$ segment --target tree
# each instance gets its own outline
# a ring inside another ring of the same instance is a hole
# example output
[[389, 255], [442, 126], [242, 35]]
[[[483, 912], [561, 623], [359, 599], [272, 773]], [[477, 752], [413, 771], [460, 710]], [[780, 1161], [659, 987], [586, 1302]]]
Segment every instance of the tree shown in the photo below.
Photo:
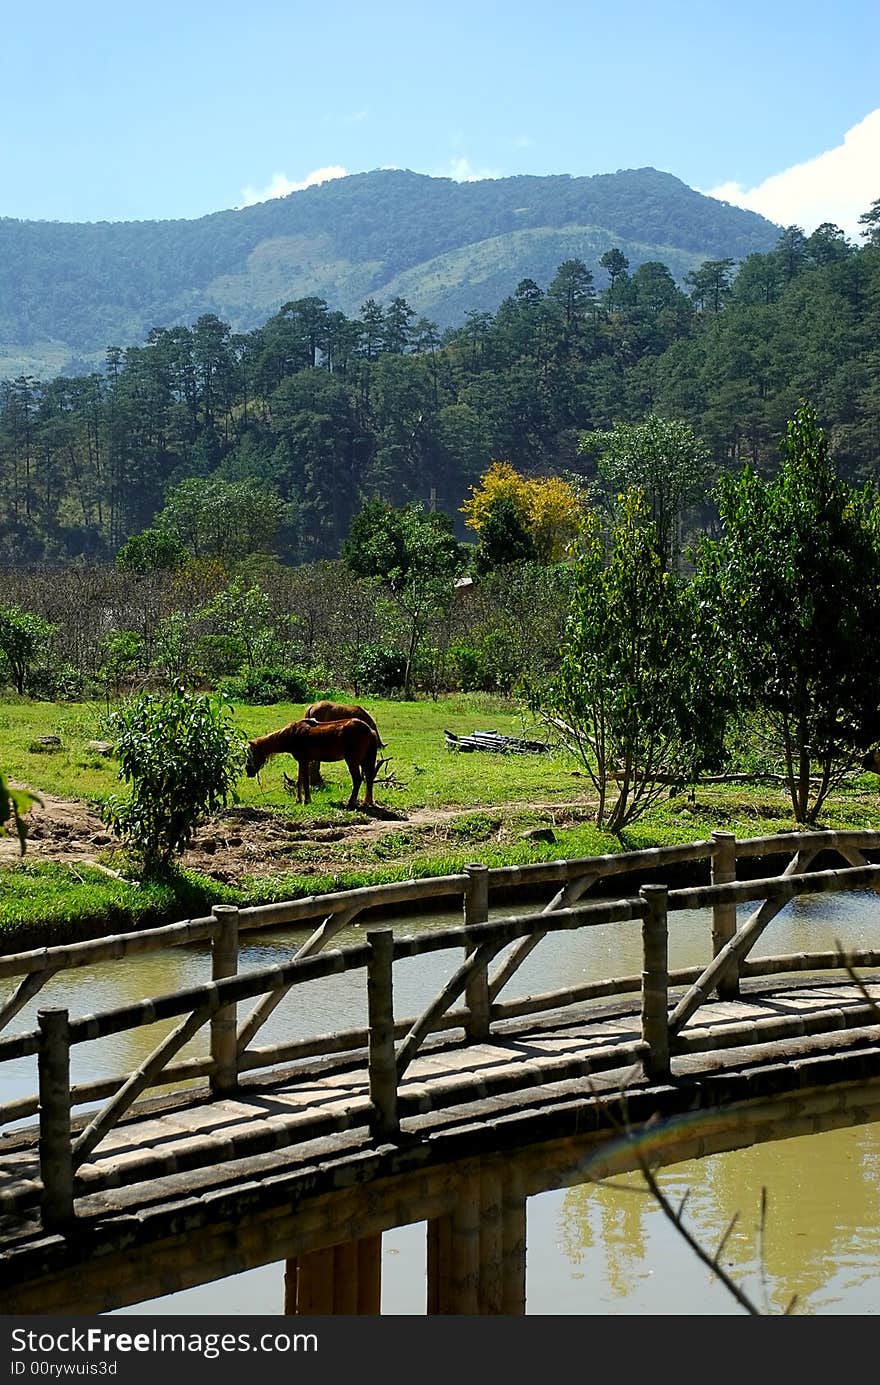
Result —
[[187, 549], [175, 535], [161, 529], [151, 527], [133, 536], [116, 552], [116, 563], [124, 569], [142, 574], [149, 572], [172, 570], [181, 566], [186, 562], [188, 555]]
[[[467, 525], [479, 534], [484, 550], [484, 563], [494, 567], [493, 556], [503, 562], [502, 535], [507, 532], [517, 551], [511, 553], [514, 558], [531, 558], [544, 563], [558, 562], [576, 531], [580, 500], [570, 483], [559, 477], [525, 477], [506, 461], [494, 461], [482, 477], [479, 486], [471, 488], [471, 496], [461, 508]], [[530, 542], [531, 552], [520, 551], [526, 539]]]
[[547, 298], [558, 307], [561, 312], [566, 329], [570, 329], [583, 320], [595, 298], [592, 273], [581, 258], [572, 258], [561, 263], [548, 287]]
[[880, 245], [880, 197], [872, 203], [870, 208], [859, 216], [859, 223], [865, 229], [860, 233], [866, 245], [875, 246]]
[[713, 698], [712, 662], [706, 656], [699, 609], [687, 584], [666, 569], [646, 500], [639, 490], [630, 490], [623, 499], [620, 515], [606, 541], [597, 513], [589, 511], [583, 519], [574, 563], [574, 586], [558, 674], [535, 685], [530, 702], [559, 732], [564, 744], [584, 766], [598, 793], [597, 824], [616, 834], [642, 813], [675, 782], [691, 783], [704, 759], [718, 746], [720, 704]]
[[607, 294], [607, 301], [610, 305], [614, 298], [615, 285], [626, 274], [630, 262], [619, 248], [612, 247], [600, 257], [599, 264], [608, 273], [610, 282]]
[[767, 482], [746, 466], [739, 475], [722, 474], [717, 489], [722, 535], [715, 541], [703, 536], [697, 549], [696, 593], [706, 608], [713, 611], [719, 640], [729, 649], [729, 681], [737, 684], [743, 704], [758, 714], [781, 761], [797, 823], [814, 823], [830, 790], [852, 766], [855, 757], [874, 743], [880, 728], [880, 502], [873, 487], [853, 488], [838, 478], [830, 458], [828, 441], [811, 405], [804, 403], [788, 422], [778, 474]]
[[279, 497], [253, 480], [230, 482], [215, 478], [189, 478], [168, 491], [165, 505], [156, 520], [156, 527], [175, 539], [194, 557], [216, 556], [232, 565], [244, 556], [268, 548], [281, 522], [284, 506]]
[[489, 508], [480, 530], [480, 542], [477, 558], [477, 568], [483, 574], [514, 562], [533, 562], [535, 557], [535, 546], [524, 511], [513, 496], [501, 494]]
[[454, 537], [451, 517], [441, 512], [427, 512], [416, 503], [398, 510], [377, 498], [366, 503], [354, 518], [350, 532], [342, 547], [341, 556], [347, 567], [358, 577], [378, 577], [409, 623], [408, 642], [403, 689], [404, 698], [410, 696], [413, 659], [431, 618], [450, 603], [454, 594], [454, 581], [464, 567], [465, 548]]
[[241, 647], [244, 663], [248, 669], [280, 662], [282, 657], [282, 643], [275, 629], [270, 598], [256, 583], [246, 588], [241, 581], [235, 580], [213, 597], [198, 613], [199, 617], [212, 622], [218, 634], [232, 637]]
[[823, 221], [806, 240], [806, 251], [811, 261], [818, 265], [835, 263], [847, 258], [854, 252], [854, 247], [847, 239], [844, 231], [833, 223]]
[[704, 312], [719, 313], [732, 292], [732, 273], [735, 263], [733, 259], [724, 258], [717, 260], [706, 260], [696, 269], [685, 276], [685, 282], [691, 289], [691, 299]]
[[5, 657], [16, 690], [20, 695], [25, 692], [32, 669], [47, 653], [57, 628], [38, 615], [23, 610], [15, 605], [0, 608], [0, 653]]
[[800, 274], [807, 261], [807, 239], [801, 227], [793, 224], [784, 229], [777, 242], [774, 252], [780, 265], [784, 281], [789, 282]]
[[666, 564], [673, 565], [678, 555], [681, 519], [688, 506], [704, 497], [711, 466], [711, 454], [686, 422], [651, 414], [640, 424], [617, 423], [609, 432], [594, 431], [582, 434], [578, 449], [581, 454], [599, 451], [598, 471], [615, 495], [633, 487], [639, 487], [646, 496], [657, 532], [660, 551]]
[[191, 694], [178, 684], [164, 699], [148, 693], [109, 717], [119, 764], [119, 776], [131, 786], [127, 800], [112, 794], [104, 806], [103, 819], [142, 860], [145, 875], [161, 874], [168, 871], [173, 856], [186, 848], [201, 820], [235, 800], [235, 784], [244, 767], [244, 742], [231, 725], [231, 709], [211, 696]]

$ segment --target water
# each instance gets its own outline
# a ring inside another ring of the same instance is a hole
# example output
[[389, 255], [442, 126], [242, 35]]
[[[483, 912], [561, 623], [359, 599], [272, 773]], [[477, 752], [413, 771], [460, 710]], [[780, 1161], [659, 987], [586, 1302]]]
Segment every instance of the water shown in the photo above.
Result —
[[[794, 1298], [796, 1314], [875, 1314], [880, 1300], [880, 1122], [816, 1135], [797, 1137], [661, 1169], [657, 1181], [675, 1207], [687, 1193], [685, 1224], [706, 1250], [713, 1252], [732, 1219], [736, 1221], [723, 1252], [723, 1267], [763, 1313], [780, 1314]], [[535, 1315], [738, 1315], [744, 1311], [721, 1281], [695, 1254], [634, 1174], [607, 1184], [588, 1183], [530, 1197], [527, 1209], [527, 1313]], [[58, 1003], [78, 1015], [203, 982], [211, 976], [207, 949], [191, 946], [60, 974], [14, 1022], [15, 1031], [33, 1028], [37, 1006]], [[550, 935], [536, 948], [503, 995], [507, 997], [641, 971], [641, 925], [635, 921]], [[754, 955], [877, 945], [880, 899], [871, 891], [797, 898], [786, 905], [761, 938]], [[357, 971], [296, 989], [273, 1013], [257, 1040], [261, 1045], [366, 1024], [365, 976]], [[180, 1315], [270, 1315], [283, 1313], [282, 1262], [127, 1308], [118, 1313]], [[425, 1226], [424, 1222], [389, 1230], [383, 1235], [382, 1313], [415, 1316], [425, 1312]], [[74, 1048], [73, 1081], [131, 1071], [171, 1026], [165, 1023]], [[462, 958], [457, 948], [395, 965], [395, 1013], [417, 1015]], [[704, 964], [711, 954], [708, 910], [670, 915], [670, 967]], [[309, 933], [301, 928], [243, 936], [241, 971], [285, 961]], [[35, 1089], [34, 1061], [0, 1067], [0, 1102]], [[441, 913], [393, 923], [398, 934], [445, 926], [459, 917]], [[353, 926], [337, 936], [334, 946], [364, 939], [363, 930]], [[180, 1056], [205, 1052], [203, 1033]], [[766, 1222], [761, 1226], [762, 1188], [767, 1198]], [[514, 912], [509, 905], [492, 916]]]

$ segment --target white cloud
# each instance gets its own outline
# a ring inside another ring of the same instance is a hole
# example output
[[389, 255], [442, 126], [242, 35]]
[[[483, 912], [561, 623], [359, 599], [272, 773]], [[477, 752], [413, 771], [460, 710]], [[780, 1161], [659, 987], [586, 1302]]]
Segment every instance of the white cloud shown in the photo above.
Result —
[[338, 178], [347, 176], [347, 170], [341, 166], [328, 166], [312, 171], [301, 181], [293, 182], [283, 173], [275, 173], [268, 187], [262, 190], [247, 187], [243, 189], [241, 206], [247, 206], [285, 196], [292, 192], [300, 190]]
[[500, 171], [491, 169], [480, 169], [474, 168], [467, 157], [461, 156], [451, 160], [446, 168], [432, 176], [448, 177], [456, 181], [463, 182], [478, 181], [486, 179], [495, 179], [504, 176]]
[[707, 195], [758, 212], [782, 226], [798, 225], [809, 234], [823, 221], [835, 224], [857, 243], [863, 228], [859, 226], [858, 219], [880, 195], [880, 111], [878, 107], [846, 133], [842, 143], [810, 160], [771, 176], [753, 188], [747, 189], [734, 182], [725, 183], [707, 191]]

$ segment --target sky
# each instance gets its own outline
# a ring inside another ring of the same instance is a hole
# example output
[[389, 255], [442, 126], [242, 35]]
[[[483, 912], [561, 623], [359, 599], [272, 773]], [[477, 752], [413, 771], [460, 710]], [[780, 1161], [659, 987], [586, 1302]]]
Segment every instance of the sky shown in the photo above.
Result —
[[0, 217], [73, 222], [188, 219], [265, 200], [329, 178], [391, 166], [458, 180], [565, 173], [582, 176], [650, 166], [673, 174], [693, 188], [809, 232], [829, 220], [859, 244], [859, 218], [880, 196], [880, 0], [737, 0], [625, 0], [619, 5], [591, 0], [336, 0], [332, 5], [299, 0], [155, 0], [135, 7], [124, 0], [44, 0], [30, 7], [6, 2], [0, 33]]

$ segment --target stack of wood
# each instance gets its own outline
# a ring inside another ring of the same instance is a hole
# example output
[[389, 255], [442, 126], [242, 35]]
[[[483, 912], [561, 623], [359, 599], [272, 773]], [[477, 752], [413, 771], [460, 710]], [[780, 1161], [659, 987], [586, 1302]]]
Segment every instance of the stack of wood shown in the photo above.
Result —
[[506, 754], [511, 753], [521, 754], [542, 753], [550, 753], [551, 745], [538, 741], [502, 735], [493, 730], [480, 731], [476, 730], [469, 736], [459, 736], [448, 730], [444, 730], [447, 749], [464, 752], [483, 751]]

